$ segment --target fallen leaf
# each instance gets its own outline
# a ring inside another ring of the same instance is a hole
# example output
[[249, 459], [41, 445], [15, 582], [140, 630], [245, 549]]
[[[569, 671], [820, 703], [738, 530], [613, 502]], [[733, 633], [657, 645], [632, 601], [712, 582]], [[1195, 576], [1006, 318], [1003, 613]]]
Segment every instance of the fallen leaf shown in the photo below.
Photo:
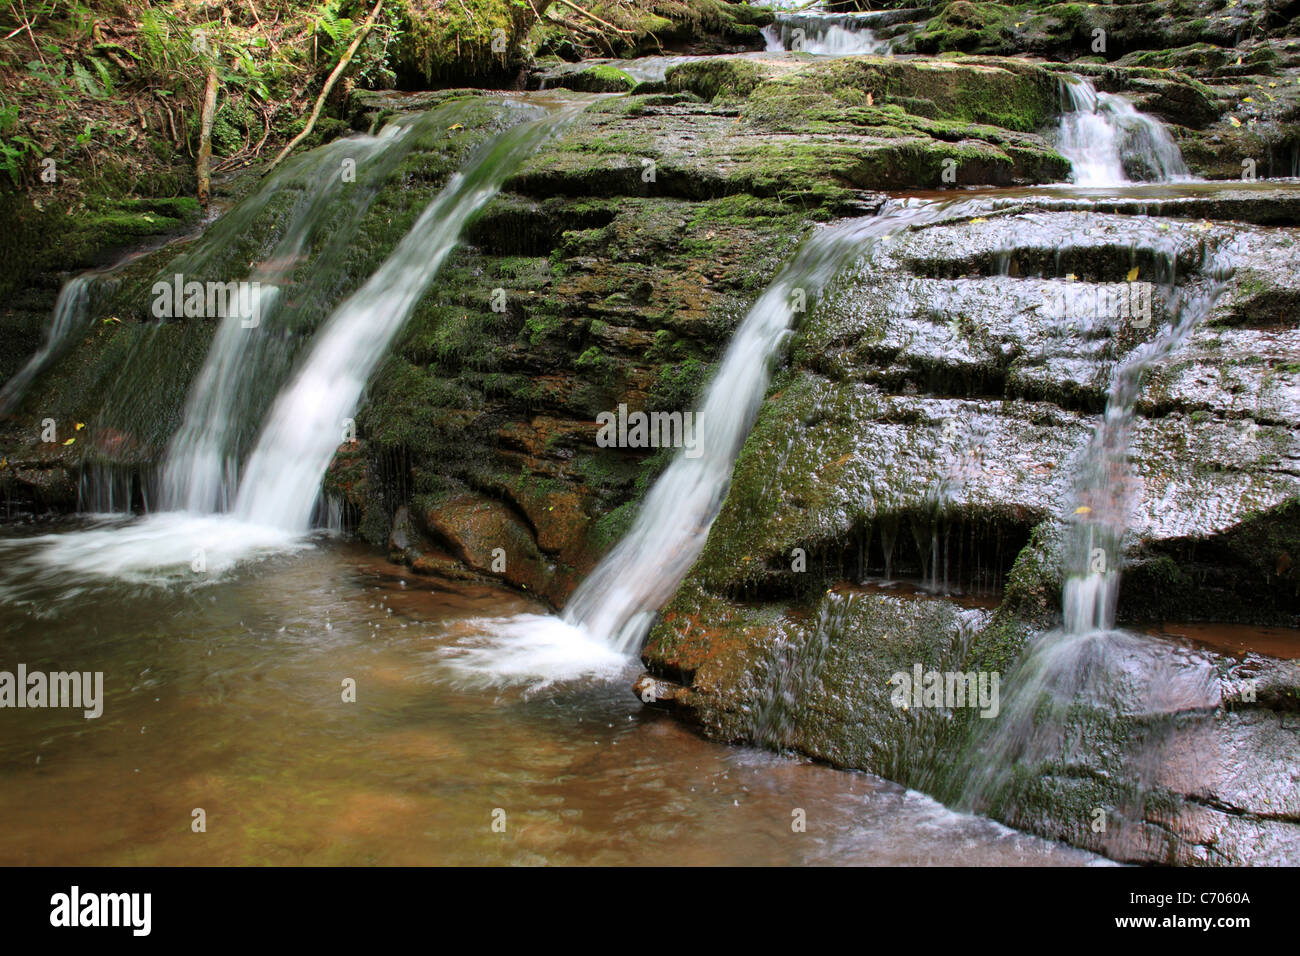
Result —
[[1131, 282], [1135, 281], [1139, 274], [1139, 268], [1135, 266], [1127, 273], [1127, 277], [1126, 281]]
[[65, 445], [63, 446], [68, 446], [74, 444], [76, 440], [74, 436], [74, 438], [70, 438], [61, 444]]

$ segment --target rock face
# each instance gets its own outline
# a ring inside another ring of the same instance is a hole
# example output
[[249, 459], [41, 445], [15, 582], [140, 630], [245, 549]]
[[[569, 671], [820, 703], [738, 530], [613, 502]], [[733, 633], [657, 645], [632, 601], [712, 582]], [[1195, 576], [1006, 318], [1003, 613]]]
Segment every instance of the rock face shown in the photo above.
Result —
[[[624, 402], [633, 410], [689, 410], [738, 319], [812, 222], [876, 209], [879, 185], [938, 185], [949, 161], [962, 184], [1049, 182], [1065, 175], [1066, 163], [1037, 132], [1059, 109], [1058, 78], [1037, 66], [992, 57], [973, 65], [871, 58], [855, 64], [755, 57], [673, 64], [642, 93], [593, 102], [565, 132], [517, 173], [472, 226], [374, 381], [357, 423], [357, 443], [341, 446], [325, 486], [367, 540], [420, 567], [489, 573], [561, 604], [583, 574], [628, 525], [638, 499], [668, 460], [668, 453], [597, 448], [595, 416]], [[101, 324], [36, 388], [8, 428], [6, 484], [13, 509], [73, 507], [87, 467], [106, 469], [142, 504], [216, 323], [150, 320], [139, 285], [168, 264], [159, 256], [133, 270], [112, 308], [118, 323]], [[324, 294], [316, 294], [284, 331], [279, 362], [260, 379], [246, 418], [252, 432], [303, 343], [335, 302], [352, 289], [399, 239], [415, 214], [485, 136], [515, 113], [496, 97], [465, 93], [362, 93], [353, 100], [352, 125], [371, 129], [408, 110], [427, 110], [463, 96], [476, 105], [463, 122], [426, 132], [422, 150], [398, 165], [359, 221], [357, 247]], [[271, 205], [219, 261], [217, 279], [235, 278], [239, 264], [263, 258], [283, 231], [286, 202]], [[509, 538], [504, 572], [448, 517], [472, 515]], [[40, 443], [37, 423], [46, 416], [89, 425], [73, 446]], [[329, 245], [323, 236], [305, 257], [298, 274], [309, 275]], [[402, 535], [391, 534], [400, 508], [407, 507]]]
[[[1294, 625], [1300, 620], [1300, 580], [1293, 571], [1300, 490], [1300, 373], [1293, 276], [1280, 263], [1293, 254], [1299, 231], [1189, 218], [1154, 218], [1069, 210], [1027, 199], [984, 207], [967, 203], [958, 219], [896, 236], [844, 274], [811, 312], [740, 456], [729, 494], [698, 563], [652, 633], [643, 656], [652, 675], [679, 683], [670, 704], [716, 736], [796, 749], [843, 766], [873, 770], [1020, 826], [1129, 860], [1228, 863], [1295, 860], [1300, 838], [1290, 806], [1300, 795], [1295, 767], [1297, 667], [1118, 637], [1098, 659], [1124, 661], [1133, 681], [1062, 717], [1059, 741], [1049, 727], [1035, 730], [1041, 752], [1020, 755], [1015, 777], [970, 796], [955, 773], [981, 721], [951, 707], [935, 712], [893, 706], [891, 677], [914, 669], [1002, 673], [1004, 700], [1034, 675], [1011, 671], [1020, 647], [1059, 620], [1063, 529], [1075, 502], [1074, 481], [1117, 365], [1173, 320], [1158, 294], [1145, 321], [1134, 299], [1118, 299], [1170, 263], [1188, 299], [1211, 281], [1202, 268], [1219, 252], [1238, 264], [1236, 275], [1184, 345], [1145, 381], [1133, 434], [1134, 515], [1118, 609], [1121, 621], [1224, 619]], [[1243, 702], [1233, 683], [1263, 666], [1284, 689]], [[994, 614], [931, 593], [1001, 594], [1006, 598]], [[902, 600], [871, 581], [911, 579], [924, 593]], [[1090, 812], [1105, 811], [1107, 828], [1094, 833]], [[1181, 684], [1197, 689], [1182, 695], [1149, 691]], [[1194, 201], [1165, 213], [1196, 215]], [[1199, 211], [1212, 212], [1215, 195], [1208, 190]]]

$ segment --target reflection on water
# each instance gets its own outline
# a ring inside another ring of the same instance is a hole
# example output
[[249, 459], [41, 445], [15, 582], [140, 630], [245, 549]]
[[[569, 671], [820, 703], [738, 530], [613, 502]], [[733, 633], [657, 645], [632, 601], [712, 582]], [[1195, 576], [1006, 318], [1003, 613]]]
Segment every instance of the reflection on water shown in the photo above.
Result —
[[[0, 607], [0, 669], [104, 671], [104, 715], [89, 721], [67, 710], [0, 709], [0, 864], [762, 864], [766, 863], [1083, 864], [1098, 858], [961, 814], [872, 776], [704, 741], [669, 718], [644, 709], [629, 691], [634, 669], [605, 682], [559, 684], [534, 693], [458, 687], [440, 653], [463, 620], [538, 611], [527, 599], [494, 588], [443, 584], [376, 560], [358, 548], [320, 540], [314, 549], [245, 566], [209, 583], [99, 587], [70, 596], [52, 569], [44, 587], [27, 571], [24, 602]], [[6, 548], [5, 579], [23, 565], [21, 544]], [[190, 831], [195, 807], [206, 811], [206, 833]], [[806, 811], [807, 832], [791, 832], [795, 809]], [[356, 680], [356, 703], [342, 701], [344, 679]], [[491, 829], [496, 809], [505, 810], [505, 833]]]

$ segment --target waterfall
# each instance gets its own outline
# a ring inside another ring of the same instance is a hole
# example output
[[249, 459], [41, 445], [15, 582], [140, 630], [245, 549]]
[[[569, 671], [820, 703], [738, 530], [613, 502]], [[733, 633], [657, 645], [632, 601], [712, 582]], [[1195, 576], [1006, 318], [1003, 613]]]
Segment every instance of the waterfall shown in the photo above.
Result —
[[90, 318], [92, 291], [102, 277], [96, 273], [86, 273], [70, 280], [61, 288], [42, 344], [23, 367], [0, 389], [0, 415], [6, 415], [16, 407], [30, 385], [77, 332], [87, 327]]
[[[1114, 628], [1123, 538], [1130, 522], [1132, 484], [1127, 452], [1145, 372], [1168, 357], [1203, 320], [1223, 292], [1233, 269], [1227, 256], [1222, 253], [1207, 260], [1202, 272], [1210, 278], [1208, 286], [1193, 292], [1169, 293], [1172, 323], [1158, 335], [1134, 349], [1116, 369], [1108, 392], [1106, 409], [1080, 465], [1077, 480], [1076, 507], [1069, 519], [1072, 523], [1063, 598], [1064, 633], [1077, 636]], [[1165, 255], [1165, 267], [1173, 283], [1173, 255]]]
[[343, 437], [347, 421], [354, 412], [368, 379], [455, 245], [465, 224], [498, 190], [508, 175], [578, 109], [573, 107], [505, 131], [462, 172], [456, 174], [372, 277], [335, 310], [315, 339], [307, 359], [274, 406], [245, 470], [233, 512], [242, 520], [261, 526], [302, 533], [308, 530], [322, 478]]
[[1178, 148], [1161, 122], [1153, 117], [1139, 112], [1124, 97], [1097, 91], [1089, 81], [1076, 75], [1062, 79], [1062, 93], [1070, 108], [1061, 115], [1056, 136], [1056, 149], [1071, 162], [1073, 181], [1080, 186], [1112, 186], [1137, 181], [1172, 181], [1190, 179], [1189, 173]]
[[975, 203], [904, 200], [892, 202], [876, 216], [826, 227], [805, 242], [744, 317], [707, 387], [698, 415], [698, 456], [680, 451], [648, 492], [629, 531], [574, 592], [561, 618], [531, 614], [476, 622], [469, 633], [446, 653], [455, 669], [469, 681], [506, 682], [533, 680], [542, 683], [621, 667], [639, 647], [660, 608], [670, 599], [701, 552], [729, 487], [733, 466], [765, 395], [774, 358], [792, 330], [799, 302], [811, 305], [828, 281], [847, 264], [867, 254], [878, 240], [903, 230], [965, 213]]
[[888, 51], [889, 42], [880, 39], [862, 22], [862, 18], [853, 14], [835, 14], [814, 12], [784, 13], [777, 12], [773, 24], [763, 29], [768, 51], [804, 52], [818, 55], [841, 56], [882, 53]]
[[[1094, 706], [1122, 713], [1135, 701], [1203, 699], [1206, 688], [1177, 686], [1182, 678], [1156, 655], [1147, 655], [1141, 638], [1114, 629], [1124, 537], [1130, 524], [1133, 489], [1127, 454], [1145, 372], [1168, 358], [1202, 322], [1223, 293], [1234, 269], [1229, 253], [1222, 251], [1208, 256], [1201, 270], [1208, 283], [1191, 290], [1173, 291], [1173, 255], [1165, 255], [1169, 325], [1133, 351], [1116, 367], [1108, 393], [1106, 410], [1080, 463], [1069, 522], [1063, 595], [1063, 626], [1036, 636], [1001, 686], [1008, 688], [999, 717], [989, 726], [979, 720], [965, 753], [947, 779], [962, 806], [981, 812], [1009, 796], [1017, 765], [1032, 769], [1037, 762], [1061, 757], [1071, 707]], [[1143, 669], [1132, 666], [1133, 660], [1150, 657]]]
[[[528, 118], [494, 137], [445, 186], [378, 270], [334, 311], [319, 332], [299, 370], [277, 400], [249, 460], [230, 514], [162, 511], [134, 521], [24, 539], [37, 573], [56, 568], [61, 574], [147, 583], [165, 583], [223, 571], [248, 558], [303, 549], [324, 473], [342, 438], [343, 421], [355, 412], [365, 384], [468, 223], [526, 157], [588, 103], [578, 100], [553, 112], [507, 101], [508, 108], [524, 111]], [[236, 376], [229, 369], [247, 358], [228, 362], [223, 355], [220, 373], [211, 377], [227, 384], [250, 381], [248, 369]], [[193, 483], [203, 503], [213, 502], [212, 484], [201, 478]], [[238, 230], [252, 213], [240, 204], [226, 230]], [[245, 201], [255, 210], [270, 202], [267, 190]], [[298, 172], [317, 167], [318, 157], [308, 154]], [[213, 459], [192, 459], [210, 476]], [[429, 122], [442, 123], [446, 114], [434, 110]], [[342, 149], [325, 153], [332, 161], [342, 157]], [[286, 240], [291, 248], [298, 242], [293, 228]]]
[[[422, 129], [441, 119], [428, 115], [398, 118], [376, 136], [355, 136], [335, 141], [292, 160], [263, 183], [256, 195], [206, 236], [198, 251], [173, 263], [170, 271], [188, 278], [209, 274], [212, 260], [276, 195], [295, 194], [281, 237], [267, 257], [249, 275], [254, 322], [241, 310], [231, 310], [222, 319], [186, 401], [182, 424], [169, 444], [162, 472], [162, 508], [208, 514], [229, 510], [238, 481], [240, 455], [249, 439], [248, 426], [258, 410], [249, 396], [260, 392], [258, 381], [271, 375], [267, 367], [287, 361], [285, 338], [274, 333], [272, 316], [290, 294], [305, 301], [338, 271], [332, 267], [347, 253], [347, 243], [359, 227], [362, 217], [398, 164], [413, 151]], [[313, 242], [326, 228], [331, 229], [329, 244], [314, 260], [311, 276], [297, 284], [293, 276]]]

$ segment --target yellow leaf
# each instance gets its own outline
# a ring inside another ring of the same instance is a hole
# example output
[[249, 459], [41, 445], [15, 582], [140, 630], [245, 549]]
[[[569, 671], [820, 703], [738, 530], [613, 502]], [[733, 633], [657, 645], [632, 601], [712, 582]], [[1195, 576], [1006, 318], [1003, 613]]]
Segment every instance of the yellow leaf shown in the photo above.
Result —
[[85, 424], [79, 422], [75, 424], [75, 430], [79, 431], [85, 428]]
[[1131, 282], [1135, 281], [1137, 279], [1139, 272], [1139, 268], [1135, 266], [1128, 272], [1126, 281]]
[[459, 130], [464, 128], [463, 124], [456, 123], [449, 127], [448, 128], [449, 131], [454, 130]]
[[75, 436], [74, 438], [70, 438], [63, 443], [64, 446], [72, 445], [76, 441]]
[[1230, 124], [1234, 127], [1239, 127], [1242, 125], [1240, 120], [1235, 117], [1229, 117]]
[[982, 223], [987, 221], [985, 217], [976, 217], [969, 220], [969, 224], [977, 224]]
[[1242, 103], [1253, 103], [1256, 101], [1251, 97], [1248, 96], [1243, 98]]
[[1074, 514], [1090, 514], [1092, 509], [1088, 506], [1081, 506], [1076, 508]]

